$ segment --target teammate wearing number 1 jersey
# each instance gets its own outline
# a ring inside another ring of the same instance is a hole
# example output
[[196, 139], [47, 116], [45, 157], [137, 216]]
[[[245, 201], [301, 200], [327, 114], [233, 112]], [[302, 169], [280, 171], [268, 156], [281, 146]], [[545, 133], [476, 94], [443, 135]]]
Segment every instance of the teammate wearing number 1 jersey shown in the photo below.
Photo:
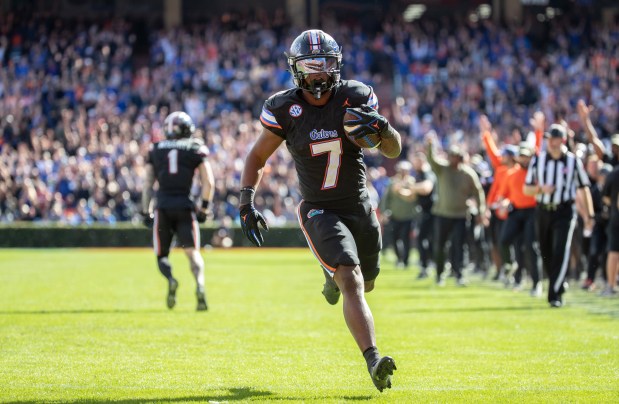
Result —
[[391, 376], [396, 367], [393, 358], [379, 355], [376, 345], [373, 318], [363, 293], [370, 292], [379, 273], [379, 255], [382, 245], [379, 224], [369, 200], [362, 149], [348, 140], [344, 132], [344, 114], [351, 108], [360, 119], [354, 135], [380, 134], [379, 151], [388, 158], [396, 158], [401, 152], [401, 137], [378, 112], [378, 100], [371, 87], [357, 81], [339, 80], [342, 56], [339, 46], [331, 36], [317, 29], [302, 32], [293, 42], [287, 60], [296, 87], [271, 96], [264, 104], [260, 118], [264, 130], [247, 156], [241, 180], [240, 213], [242, 229], [249, 240], [258, 247], [264, 243], [258, 224], [268, 231], [264, 217], [254, 207], [253, 198], [267, 160], [281, 144], [285, 143], [294, 160], [303, 199], [297, 210], [300, 225], [310, 248], [321, 266], [325, 276], [323, 294], [330, 305], [336, 304], [343, 293], [343, 312], [346, 323], [365, 359], [371, 377], [377, 389], [391, 388]]
[[[170, 310], [175, 306], [178, 283], [172, 274], [172, 269], [168, 257], [173, 237], [176, 236], [177, 244], [184, 249], [190, 263], [191, 270], [196, 280], [197, 311], [207, 310], [204, 280], [204, 262], [200, 252], [200, 235], [198, 223], [206, 221], [208, 209], [214, 194], [214, 180], [211, 167], [206, 159], [209, 153], [208, 149], [201, 139], [192, 137], [196, 127], [189, 115], [177, 110], [166, 117], [163, 127], [166, 139], [152, 145], [147, 158], [144, 187], [142, 197], [142, 214], [145, 225], [153, 228], [153, 244], [159, 270], [168, 281], [167, 305]], [[198, 208], [190, 198], [193, 179], [196, 169], [199, 173], [202, 189], [202, 202]], [[155, 180], [159, 184], [154, 212], [150, 212]]]

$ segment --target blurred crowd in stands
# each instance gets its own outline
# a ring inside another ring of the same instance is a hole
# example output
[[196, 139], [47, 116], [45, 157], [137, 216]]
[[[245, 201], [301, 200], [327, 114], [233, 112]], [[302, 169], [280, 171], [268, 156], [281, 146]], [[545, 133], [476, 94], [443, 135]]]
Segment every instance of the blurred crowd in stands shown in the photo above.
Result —
[[[292, 86], [283, 54], [301, 28], [292, 26], [281, 11], [272, 16], [260, 11], [244, 14], [231, 14], [204, 23], [171, 30], [151, 30], [147, 52], [137, 52], [133, 25], [122, 20], [92, 22], [70, 21], [42, 16], [19, 17], [13, 14], [0, 15], [0, 222], [29, 221], [50, 221], [70, 224], [138, 221], [144, 159], [149, 143], [161, 138], [161, 122], [171, 110], [188, 111], [209, 147], [216, 180], [214, 215], [217, 222], [230, 223], [236, 219], [239, 179], [245, 155], [262, 128], [257, 120], [264, 100], [272, 93]], [[382, 111], [404, 136], [405, 158], [424, 148], [421, 139], [428, 130], [436, 130], [443, 145], [458, 143], [472, 155], [480, 150], [478, 118], [485, 113], [498, 129], [500, 143], [516, 143], [530, 131], [529, 119], [537, 109], [544, 112], [549, 123], [564, 118], [579, 135], [580, 131], [575, 105], [581, 98], [594, 107], [590, 117], [605, 144], [618, 127], [619, 80], [619, 24], [604, 25], [575, 14], [552, 19], [540, 29], [540, 25], [499, 26], [488, 20], [472, 22], [463, 18], [423, 19], [408, 24], [397, 17], [387, 18], [372, 33], [354, 25], [339, 25], [332, 16], [324, 16], [321, 28], [330, 33], [344, 49], [343, 79], [357, 79], [375, 87]], [[270, 160], [256, 201], [273, 227], [295, 221], [298, 196], [291, 157], [283, 147]], [[386, 166], [378, 154], [368, 153], [369, 178], [378, 204], [394, 166]], [[492, 181], [489, 171], [482, 181]]]

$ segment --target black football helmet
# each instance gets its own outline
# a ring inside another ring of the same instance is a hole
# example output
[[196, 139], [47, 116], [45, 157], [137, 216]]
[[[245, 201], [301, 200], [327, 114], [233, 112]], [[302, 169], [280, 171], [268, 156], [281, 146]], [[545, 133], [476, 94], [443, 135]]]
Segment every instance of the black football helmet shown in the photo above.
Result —
[[164, 121], [164, 131], [166, 139], [175, 139], [188, 138], [192, 136], [195, 130], [195, 126], [191, 118], [187, 113], [180, 111], [175, 111], [167, 116]]
[[[286, 54], [289, 68], [296, 86], [306, 91], [311, 92], [316, 99], [319, 99], [323, 93], [332, 89], [340, 82], [340, 72], [342, 64], [342, 55], [340, 47], [334, 39], [328, 34], [320, 30], [307, 30], [300, 34], [292, 43], [290, 49], [290, 54]], [[311, 79], [307, 79], [310, 74], [326, 73], [327, 77], [326, 82], [323, 78]]]

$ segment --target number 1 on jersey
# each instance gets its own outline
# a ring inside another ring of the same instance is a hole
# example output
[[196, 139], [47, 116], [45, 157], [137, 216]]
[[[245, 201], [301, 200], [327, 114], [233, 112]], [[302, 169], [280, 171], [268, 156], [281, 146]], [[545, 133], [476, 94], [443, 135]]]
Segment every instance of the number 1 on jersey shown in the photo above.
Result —
[[169, 173], [172, 174], [177, 174], [178, 172], [178, 151], [177, 149], [173, 149], [169, 151], [167, 155], [168, 159], [168, 163]]
[[342, 146], [341, 139], [337, 139], [328, 141], [310, 144], [312, 156], [328, 153], [328, 161], [321, 190], [322, 189], [329, 189], [336, 186], [339, 174], [339, 169], [341, 162]]

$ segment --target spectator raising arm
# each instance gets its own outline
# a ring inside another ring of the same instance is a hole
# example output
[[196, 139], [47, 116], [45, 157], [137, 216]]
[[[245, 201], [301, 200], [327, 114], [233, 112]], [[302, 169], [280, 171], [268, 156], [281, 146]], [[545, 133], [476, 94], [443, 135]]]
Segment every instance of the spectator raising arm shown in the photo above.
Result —
[[447, 166], [447, 162], [438, 160], [436, 160], [435, 155], [434, 149], [435, 145], [438, 141], [436, 133], [437, 132], [431, 131], [425, 135], [426, 150], [427, 160], [431, 167], [433, 172], [437, 175], [441, 174], [442, 169]]
[[604, 160], [604, 155], [606, 154], [606, 150], [604, 145], [599, 138], [590, 118], [590, 113], [594, 108], [591, 106], [587, 106], [584, 100], [580, 99], [577, 104], [577, 109], [579, 117], [585, 131], [588, 140], [590, 144], [592, 144], [596, 154], [600, 160]]

